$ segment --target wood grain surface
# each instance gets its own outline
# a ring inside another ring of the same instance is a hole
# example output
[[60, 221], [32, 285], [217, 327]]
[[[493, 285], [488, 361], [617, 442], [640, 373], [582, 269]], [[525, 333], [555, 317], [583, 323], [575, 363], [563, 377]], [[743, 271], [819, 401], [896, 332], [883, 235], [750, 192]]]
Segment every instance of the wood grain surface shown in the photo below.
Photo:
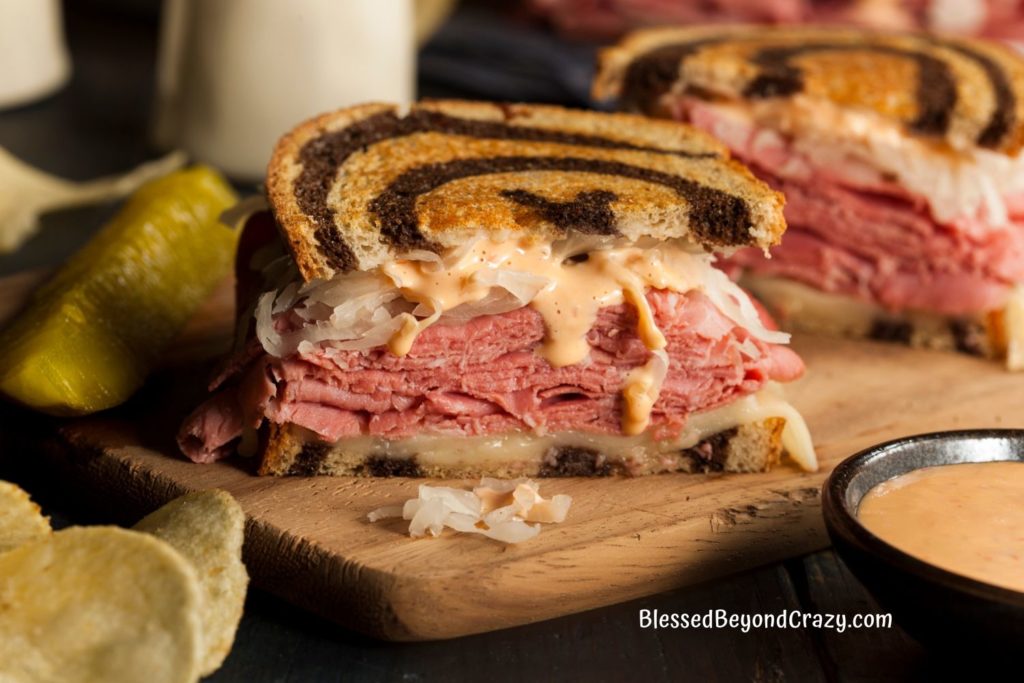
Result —
[[[968, 427], [1023, 427], [1024, 378], [1006, 373], [996, 364], [958, 355], [909, 350], [896, 346], [805, 337], [793, 341], [810, 368], [805, 378], [789, 387], [789, 395], [808, 420], [818, 448], [822, 471], [808, 475], [787, 463], [770, 473], [751, 475], [665, 475], [642, 478], [544, 480], [541, 491], [574, 496], [568, 520], [524, 544], [508, 547], [483, 538], [451, 535], [429, 540], [409, 540], [400, 520], [369, 524], [366, 512], [415, 496], [417, 479], [298, 478], [255, 478], [245, 460], [198, 466], [177, 456], [171, 436], [178, 422], [200, 396], [208, 368], [197, 366], [193, 357], [224, 345], [230, 317], [230, 294], [227, 285], [190, 324], [164, 368], [132, 403], [101, 416], [40, 425], [26, 416], [24, 436], [41, 447], [39, 465], [100, 505], [112, 505], [129, 515], [140, 514], [185, 491], [218, 486], [235, 494], [248, 515], [246, 560], [256, 584], [338, 622], [377, 637], [394, 640], [439, 639], [509, 627], [649, 595], [803, 553], [826, 545], [818, 499], [822, 479], [837, 461], [870, 444], [915, 432]], [[11, 313], [40, 275], [32, 274], [0, 281], [0, 318]]]

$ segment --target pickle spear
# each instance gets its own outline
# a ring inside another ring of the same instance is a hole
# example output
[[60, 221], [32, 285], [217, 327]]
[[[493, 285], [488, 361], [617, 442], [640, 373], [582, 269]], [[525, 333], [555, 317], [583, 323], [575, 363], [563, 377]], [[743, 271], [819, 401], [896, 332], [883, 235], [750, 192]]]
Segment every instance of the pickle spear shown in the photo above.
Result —
[[219, 214], [237, 200], [234, 193], [218, 172], [202, 166], [176, 172], [148, 183], [131, 196], [119, 213], [106, 225], [49, 280], [34, 293], [23, 311], [0, 335], [0, 393], [36, 410], [58, 415], [82, 415], [121, 404], [137, 390], [164, 349], [231, 268], [239, 231], [218, 223]]

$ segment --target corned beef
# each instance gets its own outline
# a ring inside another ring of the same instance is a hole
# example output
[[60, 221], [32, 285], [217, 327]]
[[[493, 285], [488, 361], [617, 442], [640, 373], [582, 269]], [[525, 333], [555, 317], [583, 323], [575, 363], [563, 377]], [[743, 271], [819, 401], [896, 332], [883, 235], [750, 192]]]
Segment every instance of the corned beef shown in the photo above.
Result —
[[[621, 391], [628, 371], [648, 361], [650, 353], [636, 334], [636, 311], [627, 304], [603, 309], [587, 338], [592, 350], [586, 362], [557, 369], [532, 351], [545, 336], [543, 318], [529, 306], [499, 315], [483, 316], [458, 325], [437, 324], [420, 333], [407, 356], [397, 357], [381, 347], [367, 352], [341, 351], [322, 346], [311, 353], [280, 359], [246, 349], [218, 381], [218, 392], [189, 416], [178, 435], [182, 450], [195, 462], [209, 462], [226, 455], [245, 427], [257, 428], [264, 420], [301, 425], [328, 441], [363, 434], [394, 440], [418, 434], [487, 435], [519, 430], [620, 433]], [[768, 380], [789, 381], [803, 374], [803, 362], [788, 348], [759, 341], [722, 315], [704, 294], [652, 290], [646, 295], [668, 344], [669, 370], [652, 413], [651, 430], [656, 439], [679, 434], [689, 414], [723, 405], [760, 389]]]
[[772, 249], [770, 260], [757, 250], [742, 250], [727, 261], [759, 274], [781, 276], [798, 280], [823, 291], [847, 295], [877, 303], [893, 311], [924, 310], [957, 317], [1001, 308], [1014, 283], [1024, 280], [1024, 227], [1017, 224], [980, 235], [934, 222], [925, 209], [906, 200], [849, 189], [824, 180], [813, 185], [781, 179], [754, 166], [753, 172], [787, 196], [785, 211], [788, 228], [783, 246]]
[[717, 108], [692, 98], [680, 98], [672, 104], [673, 115], [723, 139], [737, 158], [747, 164], [756, 175], [786, 196], [784, 212], [788, 228], [782, 245], [771, 249], [770, 259], [756, 249], [741, 250], [720, 263], [729, 271], [743, 268], [753, 273], [794, 279], [826, 292], [851, 296], [880, 305], [892, 311], [920, 310], [952, 316], [968, 316], [1002, 308], [1014, 285], [1024, 280], [1024, 216], [1019, 196], [1006, 198], [1010, 221], [1003, 227], [989, 227], [979, 216], [961, 216], [946, 222], [936, 220], [924, 198], [911, 196], [898, 183], [875, 170], [856, 165], [823, 168], [791, 149], [784, 137], [736, 117], [719, 115]]

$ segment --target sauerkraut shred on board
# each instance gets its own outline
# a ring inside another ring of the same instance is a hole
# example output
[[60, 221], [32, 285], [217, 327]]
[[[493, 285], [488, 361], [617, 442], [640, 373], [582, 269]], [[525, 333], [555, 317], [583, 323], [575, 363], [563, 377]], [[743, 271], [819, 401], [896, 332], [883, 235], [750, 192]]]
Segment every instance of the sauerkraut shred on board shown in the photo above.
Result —
[[484, 477], [472, 490], [422, 484], [418, 489], [418, 497], [406, 501], [402, 506], [388, 506], [369, 512], [368, 519], [372, 522], [392, 518], [400, 518], [410, 521], [409, 532], [410, 537], [439, 536], [446, 527], [458, 532], [480, 534], [492, 539], [507, 543], [517, 543], [531, 539], [540, 532], [540, 523], [560, 523], [565, 519], [572, 501], [570, 496], [558, 494], [546, 499], [540, 495], [538, 483], [526, 478], [504, 480]]

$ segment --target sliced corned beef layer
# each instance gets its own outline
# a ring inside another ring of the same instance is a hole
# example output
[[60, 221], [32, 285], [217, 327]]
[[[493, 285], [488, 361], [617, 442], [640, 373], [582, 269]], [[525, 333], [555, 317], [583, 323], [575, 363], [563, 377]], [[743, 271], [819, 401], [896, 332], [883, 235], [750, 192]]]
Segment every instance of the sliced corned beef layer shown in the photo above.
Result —
[[1024, 225], [1014, 223], [1002, 229], [970, 231], [936, 223], [925, 208], [909, 200], [851, 189], [822, 178], [813, 183], [779, 178], [762, 168], [753, 167], [753, 172], [786, 195], [785, 215], [789, 226], [781, 246], [772, 249], [769, 260], [758, 250], [744, 249], [725, 261], [727, 265], [740, 266], [758, 274], [776, 275], [798, 280], [824, 291], [848, 295], [876, 303], [894, 311], [913, 310], [929, 311], [952, 316], [969, 315], [1002, 308], [1013, 284], [1024, 280]]
[[[214, 396], [189, 416], [178, 435], [182, 450], [196, 462], [209, 462], [225, 455], [246, 426], [257, 428], [264, 420], [293, 423], [309, 429], [328, 442], [361, 434], [396, 440], [418, 434], [487, 435], [519, 430], [620, 433], [621, 391], [628, 372], [648, 361], [650, 353], [636, 335], [636, 312], [629, 304], [603, 309], [588, 337], [592, 352], [585, 362], [557, 369], [532, 351], [545, 337], [542, 317], [529, 306], [500, 315], [483, 316], [459, 325], [434, 324], [419, 335], [407, 356], [399, 357], [382, 348], [361, 352], [318, 348], [314, 353], [279, 359], [262, 353], [234, 365], [233, 374]], [[670, 438], [683, 428], [689, 413], [716, 407], [757, 391], [769, 380], [790, 381], [803, 373], [803, 362], [788, 348], [758, 341], [719, 312], [706, 296], [696, 291], [685, 295], [654, 289], [646, 295], [668, 344], [669, 369], [652, 414], [651, 429], [655, 438]]]
[[756, 175], [786, 196], [784, 212], [788, 226], [781, 245], [772, 249], [770, 260], [760, 250], [746, 249], [720, 262], [728, 271], [740, 266], [754, 273], [792, 278], [823, 291], [856, 297], [895, 311], [918, 310], [953, 316], [971, 315], [1002, 308], [1013, 284], [1024, 280], [1024, 217], [1019, 197], [1003, 197], [1012, 221], [1003, 228], [991, 228], [978, 216], [960, 216], [948, 225], [934, 219], [925, 198], [912, 196], [892, 176], [864, 168], [862, 162], [823, 167], [795, 149], [784, 136], [693, 97], [680, 97], [670, 101], [672, 115], [720, 138]]

